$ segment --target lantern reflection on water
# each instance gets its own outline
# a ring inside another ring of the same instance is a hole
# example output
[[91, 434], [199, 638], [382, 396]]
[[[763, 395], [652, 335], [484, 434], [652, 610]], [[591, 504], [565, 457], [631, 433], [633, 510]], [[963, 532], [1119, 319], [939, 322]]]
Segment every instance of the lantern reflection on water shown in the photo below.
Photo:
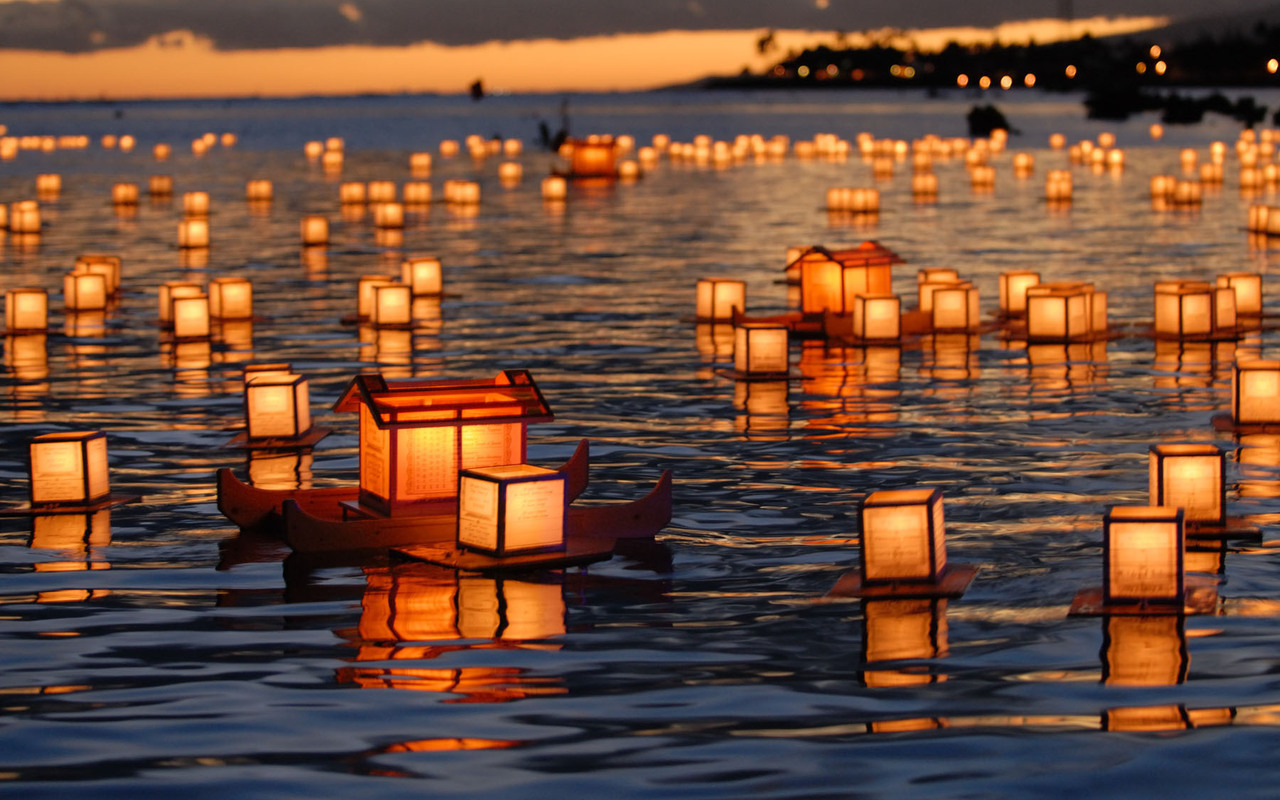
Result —
[[863, 684], [870, 688], [918, 686], [945, 681], [947, 676], [935, 672], [924, 665], [901, 666], [888, 668], [879, 666], [881, 662], [934, 659], [946, 656], [948, 651], [947, 600], [942, 598], [895, 598], [891, 599], [868, 599], [863, 602], [864, 625], [863, 660], [867, 667], [861, 674]]
[[[31, 536], [29, 546], [32, 550], [46, 551], [57, 560], [37, 561], [33, 566], [35, 572], [75, 572], [89, 570], [110, 569], [110, 564], [103, 558], [102, 549], [111, 545], [111, 509], [103, 508], [88, 512], [33, 515]], [[90, 599], [92, 591], [72, 589], [41, 593], [38, 602], [57, 602], [80, 601]]]
[[790, 386], [787, 380], [739, 380], [734, 381], [733, 407], [743, 413], [736, 416], [734, 428], [749, 441], [785, 441], [789, 438], [790, 422]]

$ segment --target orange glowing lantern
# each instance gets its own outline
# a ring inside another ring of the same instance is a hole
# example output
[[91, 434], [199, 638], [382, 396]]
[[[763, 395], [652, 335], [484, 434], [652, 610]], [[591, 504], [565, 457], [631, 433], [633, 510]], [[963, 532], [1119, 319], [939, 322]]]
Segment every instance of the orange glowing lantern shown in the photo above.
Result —
[[154, 175], [149, 177], [148, 186], [148, 191], [150, 196], [154, 198], [165, 198], [170, 197], [173, 193], [173, 180], [171, 176], [167, 175]]
[[389, 275], [369, 275], [360, 277], [357, 284], [357, 317], [362, 320], [371, 318], [374, 312], [375, 300], [375, 290], [378, 286], [395, 283], [394, 277]]
[[1001, 272], [999, 276], [999, 309], [1001, 313], [1011, 317], [1024, 316], [1027, 312], [1027, 288], [1040, 284], [1040, 276], [1038, 272], [1023, 270]]
[[172, 303], [175, 298], [184, 297], [196, 297], [204, 294], [204, 289], [199, 283], [180, 281], [168, 281], [161, 284], [158, 289], [159, 320], [162, 325], [167, 327], [172, 325]]
[[40, 209], [38, 202], [33, 200], [14, 202], [10, 205], [8, 227], [10, 232], [20, 234], [39, 234], [42, 226], [42, 221]]
[[118, 206], [128, 206], [137, 205], [139, 200], [139, 186], [135, 183], [115, 183], [112, 188], [112, 204]]
[[122, 262], [121, 257], [102, 254], [86, 254], [77, 257], [72, 271], [76, 273], [94, 273], [103, 275], [106, 279], [106, 290], [109, 296], [119, 292], [121, 284]]
[[567, 183], [563, 177], [554, 175], [544, 178], [541, 184], [541, 193], [544, 200], [562, 201], [567, 197]]
[[367, 195], [366, 185], [361, 182], [343, 182], [339, 188], [339, 197], [341, 205], [362, 205], [366, 203]]
[[852, 299], [852, 336], [855, 340], [884, 342], [897, 341], [901, 338], [901, 306], [899, 296], [891, 294], [857, 294]]
[[959, 283], [938, 287], [932, 292], [932, 326], [935, 331], [975, 331], [981, 326], [979, 295], [977, 288], [965, 280]]
[[402, 261], [402, 282], [411, 287], [413, 297], [432, 296], [440, 296], [443, 292], [442, 265], [440, 259], [432, 257], [413, 257]]
[[1213, 287], [1206, 283], [1189, 281], [1171, 281], [1157, 284], [1155, 294], [1155, 333], [1158, 337], [1175, 338], [1217, 338], [1234, 336], [1236, 327], [1235, 292], [1230, 288]]
[[911, 185], [911, 191], [916, 200], [925, 201], [936, 199], [938, 192], [938, 179], [936, 174], [931, 172], [921, 172], [912, 174]]
[[460, 151], [460, 144], [455, 140], [447, 139], [441, 141], [439, 145], [439, 152], [442, 157], [449, 158], [457, 156]]
[[372, 287], [373, 297], [373, 306], [369, 321], [374, 327], [406, 326], [412, 322], [412, 290], [408, 284], [393, 282], [376, 284]]
[[1104, 515], [1104, 572], [1103, 601], [1108, 604], [1176, 605], [1181, 608], [1184, 598], [1184, 526], [1182, 509], [1160, 506], [1113, 506]]
[[499, 165], [498, 172], [499, 181], [506, 185], [518, 184], [522, 180], [523, 174], [523, 169], [521, 164], [517, 162], [504, 162]]
[[415, 152], [410, 155], [409, 163], [411, 173], [415, 176], [424, 177], [430, 174], [432, 166], [432, 155], [427, 152]]
[[865, 496], [860, 509], [861, 541], [861, 569], [864, 586], [871, 586], [907, 582], [938, 583], [946, 567], [943, 502], [941, 490], [937, 489], [877, 490]]
[[457, 542], [460, 547], [502, 557], [525, 553], [562, 550], [565, 546], [566, 477], [564, 473], [524, 464], [465, 469], [459, 473]]
[[48, 330], [48, 298], [46, 290], [39, 288], [12, 288], [5, 293], [5, 313], [6, 331], [12, 333], [34, 332]]
[[822, 248], [811, 248], [798, 258], [801, 305], [801, 312], [808, 314], [819, 314], [827, 310], [838, 314], [844, 312], [843, 265]]
[[253, 315], [252, 303], [253, 299], [252, 285], [249, 279], [240, 277], [218, 277], [209, 282], [209, 311], [212, 318], [225, 320], [234, 319], [251, 319]]
[[[1092, 302], [1093, 293], [1087, 285], [1063, 285], [1049, 284], [1031, 287], [1025, 291], [1027, 326], [1027, 341], [1036, 343], [1072, 341], [1088, 338], [1096, 332], [1093, 325]], [[1105, 304], [1102, 311], [1105, 316]]]
[[185, 249], [198, 249], [208, 247], [210, 242], [209, 223], [206, 218], [189, 218], [179, 221], [178, 238], [178, 247]]
[[367, 187], [366, 196], [369, 203], [374, 204], [395, 202], [397, 199], [397, 188], [395, 182], [386, 180], [376, 180], [367, 182]]
[[407, 206], [419, 207], [429, 205], [432, 200], [432, 188], [430, 183], [421, 181], [411, 181], [405, 183], [402, 188], [403, 203]]
[[1225, 454], [1216, 444], [1154, 444], [1149, 447], [1149, 501], [1151, 505], [1182, 508], [1186, 526], [1204, 526], [1221, 527], [1226, 525]]
[[62, 186], [61, 174], [52, 173], [54, 174], [39, 174], [36, 178], [36, 189], [37, 195], [44, 199], [50, 200], [57, 199], [61, 192]]
[[1261, 273], [1243, 272], [1232, 272], [1217, 276], [1216, 283], [1217, 287], [1229, 287], [1235, 292], [1235, 310], [1238, 315], [1257, 316], [1262, 314], [1263, 307], [1262, 292], [1262, 277]]
[[302, 245], [307, 246], [323, 246], [329, 243], [330, 235], [328, 219], [322, 215], [307, 215], [302, 218], [300, 225]]
[[244, 394], [248, 441], [259, 442], [269, 439], [296, 439], [306, 436], [312, 429], [308, 380], [302, 376], [269, 372], [261, 372], [246, 381]]
[[1068, 170], [1051, 170], [1047, 173], [1045, 189], [1046, 200], [1059, 203], [1072, 201], [1073, 185], [1072, 173]]
[[375, 227], [382, 229], [397, 229], [404, 227], [404, 208], [400, 202], [379, 202], [374, 207], [374, 219]]
[[210, 209], [210, 200], [208, 192], [198, 191], [184, 193], [183, 198], [183, 205], [184, 215], [189, 218], [196, 217], [204, 217], [208, 216]]
[[322, 155], [320, 160], [323, 171], [327, 173], [334, 174], [339, 173], [342, 169], [344, 162], [344, 154], [342, 150], [326, 150]]
[[785, 324], [763, 323], [745, 323], [734, 326], [734, 368], [738, 375], [745, 377], [774, 377], [787, 374], [789, 370], [789, 332]]
[[246, 200], [251, 203], [267, 203], [273, 200], [274, 194], [274, 190], [272, 181], [267, 179], [252, 179], [246, 182]]
[[107, 307], [109, 295], [106, 276], [98, 273], [78, 273], [73, 271], [65, 275], [63, 282], [64, 305], [67, 310], [76, 311], [89, 311], [102, 310]]
[[1252, 360], [1248, 361], [1238, 361], [1234, 364], [1232, 418], [1236, 424], [1252, 425], [1267, 425], [1280, 423], [1280, 360]]
[[210, 318], [209, 297], [203, 294], [173, 297], [170, 303], [170, 312], [174, 339], [202, 339], [210, 336]]
[[402, 381], [390, 385], [379, 375], [356, 376], [333, 410], [360, 412], [360, 504], [380, 513], [396, 515], [431, 509], [436, 503], [457, 499], [459, 470], [525, 463], [527, 424], [551, 421], [554, 417], [529, 373], [515, 370], [501, 372], [494, 379], [465, 381]]
[[743, 280], [719, 277], [699, 279], [696, 288], [696, 317], [699, 322], [729, 321], [733, 319], [735, 312], [740, 313], [745, 310], [746, 284]]
[[81, 431], [43, 434], [33, 438], [29, 444], [30, 483], [31, 507], [84, 506], [100, 502], [110, 497], [106, 436], [102, 432]]
[[571, 150], [569, 154], [570, 174], [574, 177], [615, 177], [617, 172], [615, 160], [616, 149], [613, 137], [601, 136], [594, 136], [584, 140], [570, 140]]

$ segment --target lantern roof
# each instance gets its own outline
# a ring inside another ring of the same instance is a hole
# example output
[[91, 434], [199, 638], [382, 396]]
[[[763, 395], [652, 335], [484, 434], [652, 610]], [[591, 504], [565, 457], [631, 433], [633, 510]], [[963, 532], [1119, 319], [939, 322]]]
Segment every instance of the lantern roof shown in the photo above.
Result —
[[407, 380], [388, 383], [379, 372], [355, 376], [333, 408], [337, 412], [357, 411], [362, 405], [368, 408], [376, 425], [383, 429], [518, 423], [548, 422], [554, 420], [554, 415], [530, 374], [524, 370], [503, 370], [491, 379], [465, 380]]
[[836, 262], [843, 266], [868, 266], [906, 263], [906, 260], [891, 249], [874, 240], [867, 240], [852, 248], [833, 250], [820, 245], [814, 245], [806, 248], [784, 267], [789, 269], [808, 256], [815, 254]]

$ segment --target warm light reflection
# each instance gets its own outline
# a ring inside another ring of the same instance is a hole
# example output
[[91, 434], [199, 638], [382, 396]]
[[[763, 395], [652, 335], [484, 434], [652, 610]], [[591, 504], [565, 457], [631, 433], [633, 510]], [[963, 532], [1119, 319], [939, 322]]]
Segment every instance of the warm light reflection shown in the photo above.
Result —
[[946, 675], [935, 672], [926, 665], [916, 665], [881, 668], [879, 663], [913, 660], [926, 660], [945, 657], [948, 651], [947, 599], [868, 599], [863, 601], [864, 622], [863, 659], [868, 668], [861, 673], [865, 686], [876, 688], [917, 686], [945, 681]]

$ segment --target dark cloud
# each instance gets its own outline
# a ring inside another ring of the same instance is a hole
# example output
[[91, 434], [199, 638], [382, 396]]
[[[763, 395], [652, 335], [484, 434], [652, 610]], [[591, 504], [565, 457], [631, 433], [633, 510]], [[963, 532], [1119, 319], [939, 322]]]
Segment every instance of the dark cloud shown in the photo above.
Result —
[[[32, 48], [72, 52], [136, 45], [156, 35], [175, 30], [190, 30], [224, 50], [287, 47], [315, 47], [338, 44], [407, 45], [426, 41], [455, 45], [497, 40], [560, 38], [669, 30], [796, 28], [853, 31], [885, 27], [986, 26], [1009, 20], [1058, 15], [1065, 0], [996, 0], [967, 4], [946, 0], [683, 0], [643, 0], [639, 3], [590, 0], [56, 0], [49, 2], [0, 2], [0, 48]], [[1126, 14], [1157, 14], [1191, 18], [1206, 11], [1202, 0], [1076, 0], [1067, 3], [1077, 17]], [[1258, 0], [1222, 0], [1214, 5], [1218, 12], [1258, 9]]]

